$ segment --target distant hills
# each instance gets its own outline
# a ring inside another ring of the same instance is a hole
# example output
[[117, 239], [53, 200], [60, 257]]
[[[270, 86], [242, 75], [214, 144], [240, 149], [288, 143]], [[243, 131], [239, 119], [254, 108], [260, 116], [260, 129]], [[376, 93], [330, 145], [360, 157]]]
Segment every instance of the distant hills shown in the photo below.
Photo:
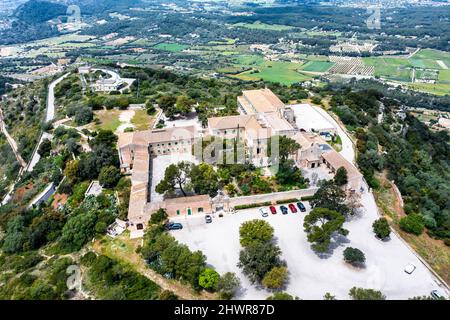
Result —
[[67, 6], [63, 4], [46, 1], [36, 0], [31, 0], [20, 6], [15, 10], [14, 16], [22, 22], [30, 24], [42, 23], [55, 18], [62, 15], [65, 15], [67, 10]]

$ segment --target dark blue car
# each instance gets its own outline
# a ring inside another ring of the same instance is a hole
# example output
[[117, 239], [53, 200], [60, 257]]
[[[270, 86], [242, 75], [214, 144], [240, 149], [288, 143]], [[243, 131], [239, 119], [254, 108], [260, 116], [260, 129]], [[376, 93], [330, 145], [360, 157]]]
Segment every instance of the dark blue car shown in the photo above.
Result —
[[297, 205], [300, 211], [302, 212], [306, 212], [306, 207], [302, 204], [304, 203], [298, 202]]
[[179, 230], [183, 229], [183, 228], [182, 224], [178, 223], [169, 223], [166, 225], [166, 229], [169, 230]]
[[280, 209], [283, 215], [287, 215], [288, 213], [289, 212], [287, 207], [285, 206], [281, 206]]

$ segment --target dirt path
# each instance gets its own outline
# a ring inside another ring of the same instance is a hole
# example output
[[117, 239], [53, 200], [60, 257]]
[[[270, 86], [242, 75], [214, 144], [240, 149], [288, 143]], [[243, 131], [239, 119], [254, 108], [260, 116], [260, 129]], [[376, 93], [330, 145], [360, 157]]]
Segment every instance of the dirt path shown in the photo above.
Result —
[[6, 125], [4, 121], [3, 112], [1, 108], [0, 109], [0, 131], [5, 135], [7, 140], [11, 147], [20, 165], [24, 168], [28, 165], [27, 164], [21, 156], [18, 150], [17, 144], [15, 140], [11, 137], [7, 130]]
[[204, 291], [198, 294], [194, 292], [191, 288], [176, 281], [167, 279], [148, 267], [140, 255], [135, 252], [136, 249], [141, 242], [141, 239], [127, 239], [127, 236], [123, 236], [115, 239], [129, 246], [129, 250], [123, 251], [114, 244], [108, 248], [99, 241], [94, 242], [91, 247], [96, 252], [124, 262], [133, 267], [138, 272], [146, 277], [160, 286], [162, 290], [169, 290], [173, 292], [182, 299], [189, 300], [207, 300], [216, 299], [215, 295]]

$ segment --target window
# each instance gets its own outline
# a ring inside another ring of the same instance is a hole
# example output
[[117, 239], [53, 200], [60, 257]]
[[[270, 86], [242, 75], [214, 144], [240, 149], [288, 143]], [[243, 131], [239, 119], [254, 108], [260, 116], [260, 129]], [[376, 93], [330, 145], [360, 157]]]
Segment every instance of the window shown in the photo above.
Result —
[[180, 215], [180, 210], [175, 211], [177, 212], [177, 215]]
[[198, 213], [203, 213], [204, 211], [204, 209], [200, 207], [199, 209], [198, 207]]

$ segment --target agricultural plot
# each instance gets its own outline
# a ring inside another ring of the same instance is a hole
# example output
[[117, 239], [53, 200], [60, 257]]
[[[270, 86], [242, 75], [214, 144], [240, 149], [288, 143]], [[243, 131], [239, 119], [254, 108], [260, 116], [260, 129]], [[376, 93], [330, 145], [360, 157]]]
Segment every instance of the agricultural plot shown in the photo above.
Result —
[[432, 81], [436, 81], [438, 80], [439, 72], [438, 70], [422, 69], [417, 69], [415, 72], [415, 76], [416, 80]]
[[240, 79], [248, 81], [253, 81], [262, 80], [270, 82], [274, 82], [289, 85], [300, 82], [306, 81], [312, 79], [312, 77], [306, 74], [304, 74], [298, 71], [300, 65], [295, 63], [283, 62], [266, 61], [251, 71], [248, 71], [235, 75], [234, 76]]
[[232, 26], [237, 27], [251, 29], [263, 30], [280, 31], [285, 31], [294, 29], [294, 27], [285, 25], [268, 24], [259, 22], [260, 21], [257, 21], [252, 24], [248, 23], [237, 23]]
[[180, 44], [174, 43], [160, 43], [154, 46], [153, 47], [153, 48], [164, 51], [175, 52], [180, 52], [188, 48], [188, 46]]
[[336, 64], [329, 69], [329, 73], [333, 74], [350, 75], [373, 76], [375, 67], [364, 64], [363, 60], [360, 58], [345, 57], [337, 56], [330, 56], [330, 61]]
[[431, 93], [437, 95], [443, 96], [446, 95], [450, 95], [450, 84], [444, 84], [440, 83], [436, 84], [424, 83], [416, 83], [412, 84], [409, 84], [409, 87], [416, 90]]
[[334, 64], [334, 63], [326, 61], [309, 61], [301, 67], [301, 70], [311, 72], [318, 72], [320, 73], [328, 71]]
[[446, 69], [448, 70], [440, 70], [438, 80], [440, 83], [449, 84], [450, 84], [450, 69]]

